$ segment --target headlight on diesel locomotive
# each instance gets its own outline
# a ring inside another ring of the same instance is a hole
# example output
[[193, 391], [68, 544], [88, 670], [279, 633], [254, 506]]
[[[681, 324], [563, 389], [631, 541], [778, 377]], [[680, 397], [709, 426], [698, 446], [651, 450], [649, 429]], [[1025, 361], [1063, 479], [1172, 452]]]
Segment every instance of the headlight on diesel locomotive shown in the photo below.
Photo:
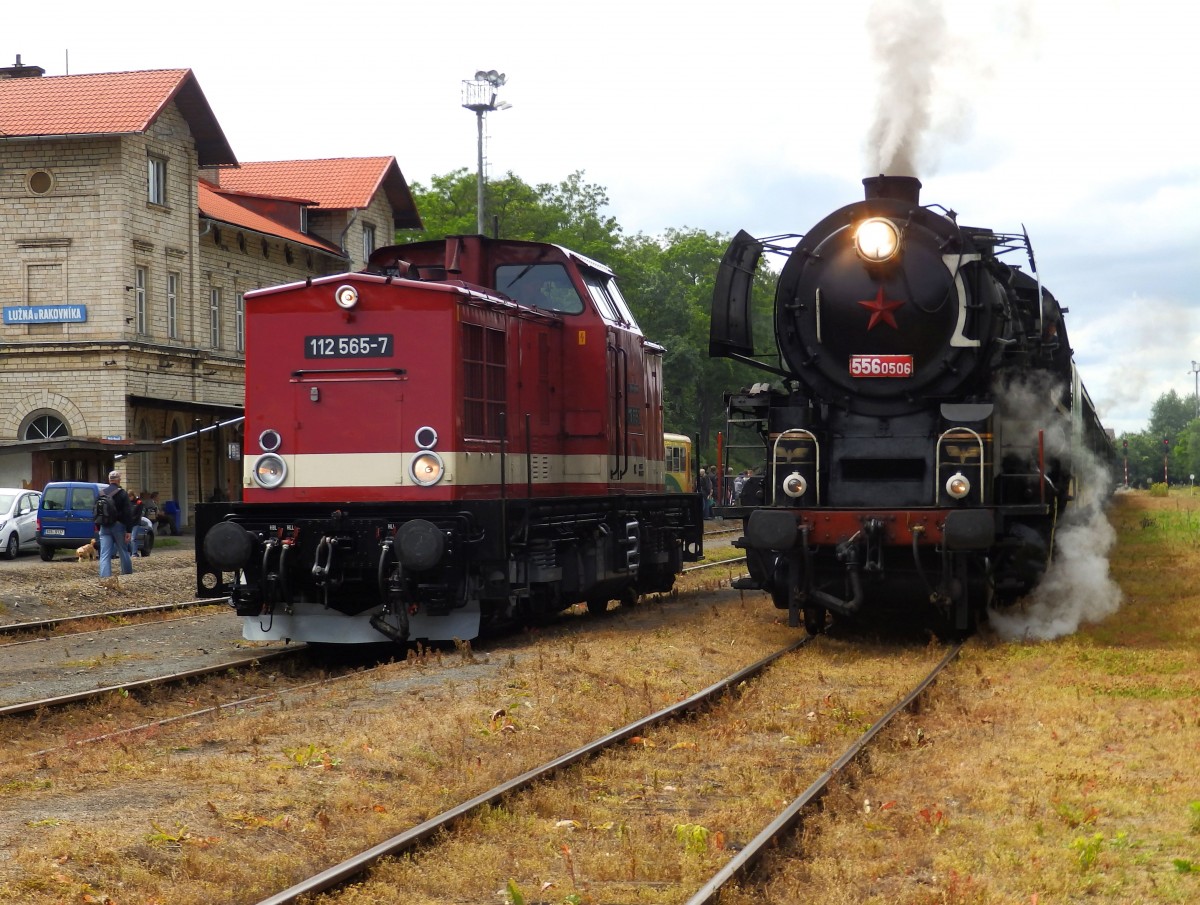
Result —
[[252, 474], [255, 481], [263, 488], [272, 489], [281, 485], [286, 478], [287, 474], [286, 462], [279, 456], [271, 452], [260, 456], [255, 462]]
[[789, 497], [795, 499], [802, 497], [807, 490], [807, 482], [804, 476], [798, 473], [793, 472], [784, 479], [782, 487], [785, 494]]
[[426, 450], [415, 456], [410, 464], [410, 474], [414, 482], [421, 486], [431, 486], [439, 482], [444, 474], [444, 465], [439, 455], [432, 451]]
[[278, 450], [281, 445], [282, 441], [280, 434], [276, 431], [272, 429], [267, 429], [262, 432], [259, 437], [260, 448], [265, 452], [274, 452]]
[[438, 438], [437, 431], [431, 426], [422, 426], [414, 433], [414, 441], [420, 449], [431, 449], [437, 444]]
[[971, 487], [970, 481], [961, 473], [956, 473], [947, 480], [945, 487], [947, 494], [953, 498], [960, 500], [966, 497], [970, 493]]
[[351, 309], [357, 304], [359, 296], [356, 288], [350, 285], [341, 285], [335, 292], [335, 303], [341, 308], [347, 310]]
[[862, 222], [854, 232], [855, 248], [860, 257], [870, 263], [880, 263], [888, 261], [895, 256], [899, 249], [899, 233], [897, 227], [889, 220], [881, 218], [872, 218]]

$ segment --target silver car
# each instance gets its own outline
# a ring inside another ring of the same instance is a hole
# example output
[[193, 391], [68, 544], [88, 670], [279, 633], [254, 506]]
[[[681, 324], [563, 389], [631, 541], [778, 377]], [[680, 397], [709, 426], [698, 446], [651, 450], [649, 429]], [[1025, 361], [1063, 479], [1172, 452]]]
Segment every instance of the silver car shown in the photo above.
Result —
[[0, 548], [8, 559], [15, 559], [19, 552], [32, 552], [38, 549], [36, 534], [38, 509], [41, 495], [39, 492], [17, 488], [0, 488]]

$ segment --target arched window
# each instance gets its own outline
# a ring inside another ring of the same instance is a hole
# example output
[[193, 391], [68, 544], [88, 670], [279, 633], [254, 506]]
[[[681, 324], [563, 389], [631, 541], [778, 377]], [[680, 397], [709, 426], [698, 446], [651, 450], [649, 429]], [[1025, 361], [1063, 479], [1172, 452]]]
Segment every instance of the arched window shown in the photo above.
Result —
[[39, 414], [29, 420], [22, 434], [22, 440], [42, 440], [68, 436], [69, 432], [65, 422], [55, 414]]

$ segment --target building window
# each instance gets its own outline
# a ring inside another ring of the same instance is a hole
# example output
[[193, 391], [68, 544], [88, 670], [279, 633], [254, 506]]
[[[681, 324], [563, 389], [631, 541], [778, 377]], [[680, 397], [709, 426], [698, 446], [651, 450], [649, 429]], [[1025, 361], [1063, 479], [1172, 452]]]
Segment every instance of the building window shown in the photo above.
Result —
[[239, 292], [235, 296], [235, 337], [236, 351], [242, 354], [245, 350], [245, 309], [244, 294]]
[[170, 339], [178, 339], [178, 296], [180, 275], [176, 272], [169, 272], [167, 278], [167, 295], [166, 302], [168, 335]]
[[364, 224], [363, 229], [363, 261], [367, 262], [375, 249], [375, 228], [370, 225]]
[[68, 436], [69, 432], [64, 422], [58, 416], [47, 414], [35, 416], [27, 425], [21, 438], [25, 440], [44, 440]]
[[216, 349], [220, 348], [220, 298], [221, 292], [219, 288], [214, 287], [210, 291], [210, 304], [209, 308], [210, 320], [210, 344], [211, 348]]
[[165, 182], [166, 160], [156, 157], [148, 157], [148, 201], [153, 204], [166, 206]]
[[29, 192], [35, 195], [46, 195], [53, 189], [55, 182], [54, 178], [50, 171], [44, 169], [40, 169], [32, 172], [28, 175], [26, 184]]
[[300, 210], [300, 232], [307, 234], [309, 230], [309, 212], [307, 207], [301, 205]]
[[135, 321], [137, 334], [147, 334], [147, 295], [148, 273], [147, 268], [138, 266], [135, 270]]

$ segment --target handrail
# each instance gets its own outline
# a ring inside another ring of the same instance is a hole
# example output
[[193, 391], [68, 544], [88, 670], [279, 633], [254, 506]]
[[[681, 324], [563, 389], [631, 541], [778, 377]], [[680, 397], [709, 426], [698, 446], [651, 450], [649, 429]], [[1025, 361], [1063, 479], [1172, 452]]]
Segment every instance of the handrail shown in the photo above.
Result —
[[984, 467], [985, 463], [985, 451], [984, 442], [980, 434], [968, 427], [956, 426], [943, 432], [937, 439], [935, 453], [935, 467], [933, 485], [934, 494], [933, 501], [934, 507], [939, 504], [941, 481], [940, 461], [943, 441], [952, 433], [961, 432], [969, 434], [974, 437], [979, 447], [980, 454], [979, 467], [979, 481], [980, 503], [985, 503], [986, 492]]
[[814, 444], [815, 460], [815, 476], [816, 504], [820, 506], [820, 447], [819, 442], [814, 434], [806, 429], [796, 428], [789, 428], [779, 433], [772, 448], [771, 465], [771, 505], [775, 505], [775, 497], [778, 484], [777, 472], [778, 458], [778, 446], [782, 439], [791, 434], [802, 435], [808, 438]]

